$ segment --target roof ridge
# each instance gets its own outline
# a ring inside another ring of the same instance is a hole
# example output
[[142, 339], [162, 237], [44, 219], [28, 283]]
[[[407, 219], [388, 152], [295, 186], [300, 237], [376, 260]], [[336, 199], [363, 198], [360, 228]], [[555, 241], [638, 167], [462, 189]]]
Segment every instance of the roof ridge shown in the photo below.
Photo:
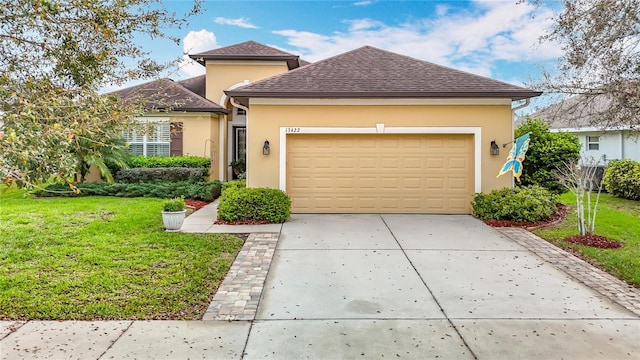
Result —
[[[189, 54], [190, 56], [203, 55], [216, 51], [218, 52], [223, 51], [229, 48], [242, 48], [242, 46], [248, 45], [257, 46], [281, 53], [282, 54], [276, 55], [262, 55], [265, 56], [283, 56], [299, 57], [299, 56], [272, 46], [267, 45], [253, 40], [248, 40], [243, 42], [229, 45], [216, 48], [210, 50], [202, 51], [193, 54]], [[237, 55], [243, 55], [241, 54], [233, 54], [230, 56]]]

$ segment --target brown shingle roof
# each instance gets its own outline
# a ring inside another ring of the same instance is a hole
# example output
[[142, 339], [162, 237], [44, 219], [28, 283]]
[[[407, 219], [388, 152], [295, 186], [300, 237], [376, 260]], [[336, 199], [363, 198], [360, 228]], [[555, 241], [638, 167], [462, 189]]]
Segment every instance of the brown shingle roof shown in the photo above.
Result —
[[119, 96], [127, 103], [137, 102], [142, 103], [143, 107], [148, 110], [165, 110], [170, 109], [175, 111], [228, 113], [228, 110], [188, 89], [188, 88], [167, 78], [165, 78], [112, 92], [111, 94]]
[[539, 96], [541, 93], [513, 85], [420, 60], [368, 46], [339, 55], [229, 91], [225, 91], [227, 95], [243, 99], [250, 97], [295, 98], [446, 98], [454, 97], [477, 98], [510, 98], [515, 100]]
[[263, 60], [286, 61], [290, 70], [302, 66], [299, 56], [271, 47], [252, 41], [247, 41], [242, 43], [229, 46], [208, 51], [189, 55], [190, 58], [204, 65], [206, 60]]
[[202, 75], [194, 77], [176, 82], [189, 90], [206, 99], [206, 75]]

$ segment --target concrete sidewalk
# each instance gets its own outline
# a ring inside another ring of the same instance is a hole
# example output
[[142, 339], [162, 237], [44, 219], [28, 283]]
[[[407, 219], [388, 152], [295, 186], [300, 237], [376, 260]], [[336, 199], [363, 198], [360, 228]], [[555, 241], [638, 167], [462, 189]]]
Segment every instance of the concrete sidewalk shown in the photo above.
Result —
[[[0, 322], [0, 359], [74, 358], [83, 359], [195, 359], [288, 359], [303, 358], [318, 359], [439, 358], [462, 359], [633, 359], [640, 358], [640, 293], [574, 257], [519, 229], [495, 230], [468, 216], [388, 215], [293, 215], [278, 235], [252, 236], [224, 283], [235, 287], [243, 279], [255, 280], [268, 276], [255, 315], [234, 321], [124, 321], [88, 322], [64, 321]], [[236, 296], [251, 289], [221, 290]]]
[[187, 217], [180, 231], [182, 232], [197, 233], [279, 233], [283, 224], [248, 225], [220, 225], [214, 224], [217, 218], [217, 208], [219, 199], [216, 199], [215, 201], [205, 206]]

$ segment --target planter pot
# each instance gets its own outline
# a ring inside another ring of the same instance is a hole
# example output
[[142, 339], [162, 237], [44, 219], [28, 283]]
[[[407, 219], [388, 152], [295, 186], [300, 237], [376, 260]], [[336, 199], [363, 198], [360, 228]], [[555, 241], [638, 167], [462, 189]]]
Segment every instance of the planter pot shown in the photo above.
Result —
[[165, 229], [169, 231], [176, 231], [180, 230], [184, 222], [186, 215], [186, 210], [181, 210], [183, 211], [171, 212], [162, 211], [162, 216]]

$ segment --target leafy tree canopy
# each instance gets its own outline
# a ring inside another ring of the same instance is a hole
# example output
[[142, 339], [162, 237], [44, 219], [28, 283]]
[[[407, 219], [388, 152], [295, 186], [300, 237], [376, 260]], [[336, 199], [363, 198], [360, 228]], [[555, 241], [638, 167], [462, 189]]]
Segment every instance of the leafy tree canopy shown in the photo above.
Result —
[[[548, 93], [561, 94], [566, 101], [556, 108], [555, 115], [577, 122], [588, 118], [589, 125], [604, 127], [633, 126], [640, 129], [640, 0], [561, 0], [562, 9], [554, 16], [552, 29], [540, 39], [544, 41], [554, 41], [560, 44], [564, 53], [559, 60], [557, 72], [544, 74], [543, 78], [536, 86]], [[545, 0], [521, 0], [540, 4]]]
[[110, 146], [128, 120], [142, 110], [133, 103], [126, 107], [115, 98], [100, 94], [99, 89], [108, 84], [120, 84], [127, 81], [154, 77], [171, 64], [153, 61], [135, 42], [141, 37], [165, 38], [179, 43], [179, 39], [163, 35], [163, 28], [179, 28], [186, 25], [186, 18], [199, 10], [199, 2], [195, 3], [191, 12], [182, 16], [167, 12], [160, 0], [6, 0], [0, 3], [0, 173], [6, 182], [29, 186], [52, 180], [72, 181], [78, 166], [78, 153], [90, 158], [100, 152], [102, 144]]

